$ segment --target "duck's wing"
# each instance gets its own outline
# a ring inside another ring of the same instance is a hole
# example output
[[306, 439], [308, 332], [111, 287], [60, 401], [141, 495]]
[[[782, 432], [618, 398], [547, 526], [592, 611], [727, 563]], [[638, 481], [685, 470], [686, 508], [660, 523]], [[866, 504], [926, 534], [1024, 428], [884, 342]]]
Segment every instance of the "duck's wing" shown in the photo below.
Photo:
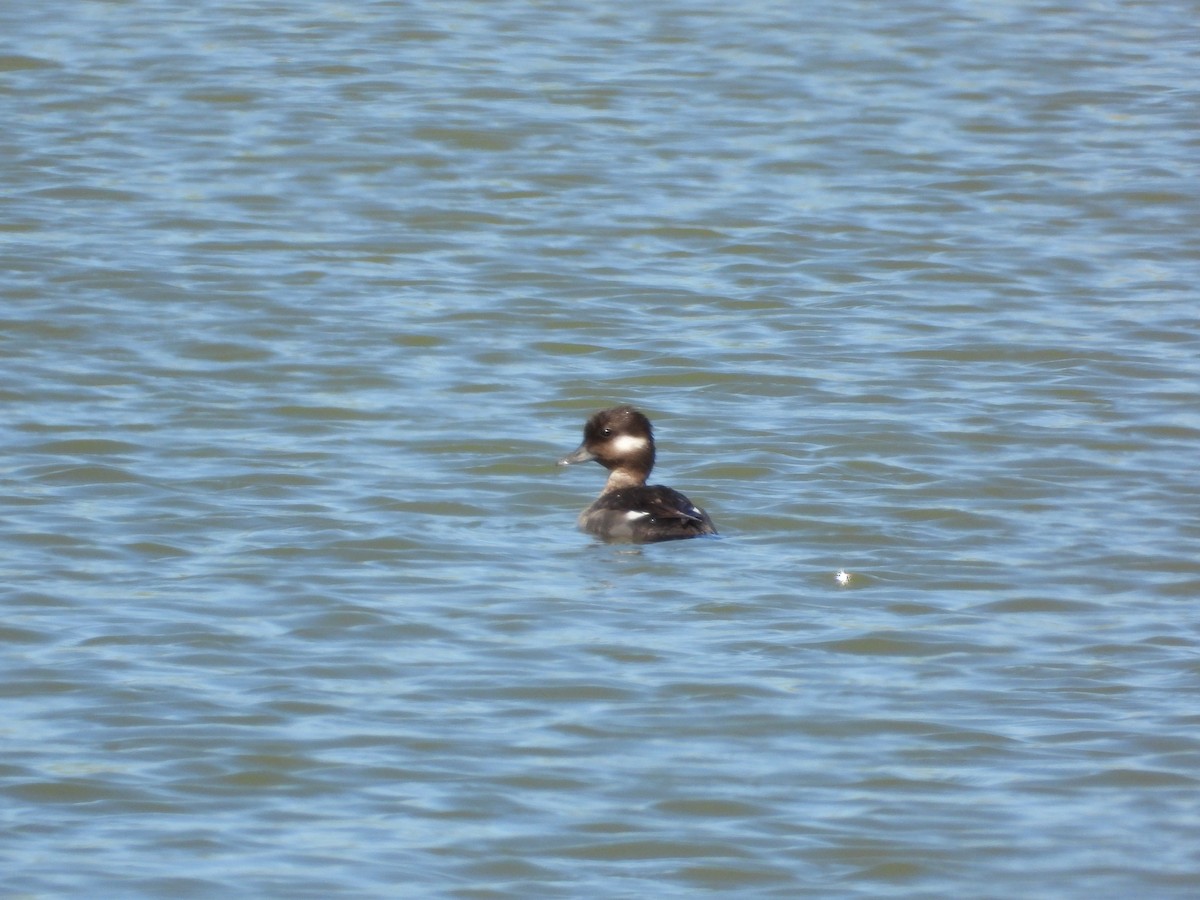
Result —
[[691, 502], [685, 495], [666, 486], [656, 485], [627, 488], [610, 492], [600, 497], [584, 515], [591, 522], [585, 528], [608, 539], [658, 541], [685, 538], [718, 533], [706, 512]]

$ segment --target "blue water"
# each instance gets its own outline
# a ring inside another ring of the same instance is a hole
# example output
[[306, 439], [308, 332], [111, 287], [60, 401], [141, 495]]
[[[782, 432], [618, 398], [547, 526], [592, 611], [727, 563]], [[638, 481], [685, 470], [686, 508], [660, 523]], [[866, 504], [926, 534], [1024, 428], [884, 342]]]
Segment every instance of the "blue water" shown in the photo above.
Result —
[[[1197, 99], [1200, 28], [1194, 4], [756, 4], [160, 3], [50, 3], [0, 11], [2, 328], [0, 863], [5, 896], [514, 897], [1191, 897], [1200, 883], [1200, 539]], [[599, 545], [573, 526], [604, 481], [599, 467], [556, 468], [592, 411], [623, 401], [647, 411], [659, 436], [658, 478], [710, 511], [721, 538], [638, 547]]]

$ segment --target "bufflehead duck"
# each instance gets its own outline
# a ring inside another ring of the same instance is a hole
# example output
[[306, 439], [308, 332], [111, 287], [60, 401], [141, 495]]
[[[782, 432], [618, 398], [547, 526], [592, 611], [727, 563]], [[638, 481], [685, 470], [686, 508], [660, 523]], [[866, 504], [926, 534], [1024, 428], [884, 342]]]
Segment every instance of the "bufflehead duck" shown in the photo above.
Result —
[[597, 412], [586, 422], [582, 444], [577, 450], [559, 461], [563, 465], [595, 460], [609, 471], [607, 482], [599, 498], [579, 515], [578, 524], [580, 529], [609, 541], [654, 542], [717, 534], [709, 516], [681, 493], [662, 485], [647, 486], [646, 482], [655, 462], [655, 447], [651, 425], [646, 416], [629, 406], [621, 406]]

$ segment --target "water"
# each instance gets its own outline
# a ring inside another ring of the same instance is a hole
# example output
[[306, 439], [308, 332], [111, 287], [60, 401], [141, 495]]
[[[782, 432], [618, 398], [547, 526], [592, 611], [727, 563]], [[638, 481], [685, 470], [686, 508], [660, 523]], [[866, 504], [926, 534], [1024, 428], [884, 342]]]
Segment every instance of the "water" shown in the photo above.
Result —
[[[14, 5], [2, 15], [3, 403], [0, 863], [8, 896], [829, 897], [1194, 896], [1200, 879], [1200, 565], [1196, 557], [1200, 380], [1197, 19], [1195, 4], [637, 4], [161, 3]], [[657, 423], [660, 477], [710, 509], [722, 538], [638, 548], [596, 545], [572, 526], [603, 481], [598, 467], [555, 468], [591, 411], [619, 401], [641, 405]]]

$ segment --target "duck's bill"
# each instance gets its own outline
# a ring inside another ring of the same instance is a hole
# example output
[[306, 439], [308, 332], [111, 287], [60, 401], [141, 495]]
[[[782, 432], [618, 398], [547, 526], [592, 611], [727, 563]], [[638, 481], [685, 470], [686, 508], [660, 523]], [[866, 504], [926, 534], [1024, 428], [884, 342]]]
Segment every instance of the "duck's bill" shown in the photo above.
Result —
[[578, 449], [558, 461], [558, 465], [562, 466], [594, 460], [596, 458], [594, 454], [587, 450], [586, 447], [581, 445]]

